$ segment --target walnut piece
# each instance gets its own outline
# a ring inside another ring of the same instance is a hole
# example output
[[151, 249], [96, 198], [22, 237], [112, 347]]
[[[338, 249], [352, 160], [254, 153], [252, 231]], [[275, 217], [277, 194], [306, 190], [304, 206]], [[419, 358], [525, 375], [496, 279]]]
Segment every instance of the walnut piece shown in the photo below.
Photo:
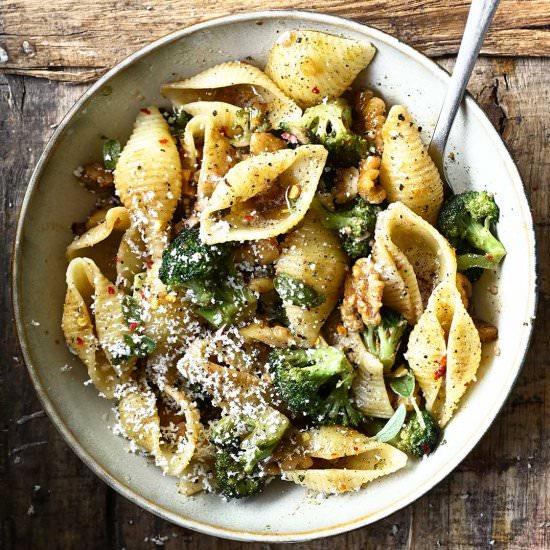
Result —
[[114, 177], [112, 172], [105, 169], [103, 165], [99, 163], [93, 163], [83, 167], [79, 172], [78, 177], [90, 191], [96, 192], [109, 191], [113, 189], [114, 185]]
[[474, 319], [474, 323], [478, 332], [480, 339], [481, 343], [487, 343], [495, 341], [498, 339], [498, 331], [497, 327], [487, 322], [478, 319]]
[[472, 287], [471, 283], [467, 277], [460, 273], [457, 273], [456, 278], [456, 285], [461, 297], [465, 309], [469, 309], [469, 301], [472, 295]]
[[374, 267], [374, 263], [371, 258], [359, 258], [353, 266], [351, 274], [346, 279], [343, 302], [340, 309], [343, 323], [346, 328], [351, 331], [357, 331], [361, 329], [363, 323], [368, 326], [378, 325], [381, 321], [380, 310], [382, 306], [382, 299], [384, 284]]
[[359, 169], [359, 175], [357, 185], [357, 189], [360, 196], [372, 204], [381, 204], [386, 198], [386, 192], [382, 186], [378, 183], [379, 170], [380, 164], [380, 157], [376, 156], [370, 156], [360, 162]]
[[382, 156], [383, 148], [382, 128], [386, 119], [386, 107], [385, 103], [381, 98], [375, 97], [371, 90], [367, 89], [362, 91], [356, 96], [355, 107], [358, 117], [361, 129], [366, 135], [369, 140], [374, 143], [377, 155]]

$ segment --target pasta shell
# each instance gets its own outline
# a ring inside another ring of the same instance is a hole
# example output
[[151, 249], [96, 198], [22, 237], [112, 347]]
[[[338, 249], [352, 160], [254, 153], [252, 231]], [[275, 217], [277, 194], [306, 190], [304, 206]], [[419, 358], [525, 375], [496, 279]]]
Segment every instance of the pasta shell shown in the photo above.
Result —
[[166, 84], [161, 87], [161, 91], [176, 107], [200, 100], [224, 101], [241, 107], [252, 106], [259, 104], [264, 106], [268, 113], [268, 117], [272, 127], [278, 128], [282, 121], [298, 119], [301, 115], [301, 109], [279, 89], [273, 81], [263, 72], [255, 66], [245, 63], [233, 61], [221, 64], [208, 69], [190, 78], [180, 81]]
[[380, 447], [380, 443], [353, 429], [341, 426], [322, 426], [322, 427], [300, 434], [302, 443], [301, 448], [303, 453], [313, 458], [318, 458], [328, 460], [333, 460], [347, 456], [357, 455]]
[[117, 282], [122, 284], [127, 288], [131, 287], [135, 275], [143, 270], [144, 259], [146, 252], [140, 235], [136, 228], [132, 227], [129, 213], [125, 207], [114, 207], [107, 210], [103, 218], [85, 233], [76, 239], [67, 247], [66, 256], [69, 261], [75, 258], [84, 256], [93, 260], [108, 278], [116, 276]]
[[182, 169], [179, 154], [169, 129], [168, 123], [156, 107], [152, 106], [140, 111], [135, 122], [134, 129], [118, 160], [115, 172], [115, 190], [129, 213], [134, 225], [138, 228], [149, 251], [154, 260], [159, 260], [167, 240], [166, 229], [171, 220], [182, 190]]
[[443, 280], [456, 281], [456, 257], [454, 251], [444, 237], [432, 226], [402, 203], [398, 202], [390, 205], [387, 210], [379, 214], [375, 230], [375, 241], [372, 253], [376, 269], [384, 282], [383, 304], [401, 313], [410, 324], [415, 324], [422, 313], [426, 303], [434, 288]]
[[126, 350], [123, 338], [128, 332], [122, 313], [122, 299], [124, 294], [104, 276], [92, 260], [85, 258], [75, 258], [69, 264], [66, 275], [67, 287], [62, 320], [62, 327], [68, 346], [82, 361], [87, 367], [90, 378], [99, 392], [108, 398], [112, 398], [116, 386], [127, 379], [135, 362], [135, 358], [120, 364], [114, 359], [119, 355], [124, 355]]
[[[286, 149], [257, 155], [244, 160], [233, 167], [216, 187], [201, 215], [201, 239], [208, 244], [215, 244], [229, 241], [258, 240], [276, 236], [288, 231], [302, 220], [311, 203], [324, 167], [327, 156], [325, 148], [319, 145], [305, 145], [294, 150]], [[298, 196], [291, 205], [288, 194], [293, 187], [300, 191]]]
[[396, 105], [391, 108], [382, 131], [384, 147], [380, 167], [379, 180], [386, 193], [388, 201], [393, 202], [400, 201], [417, 214], [432, 224], [436, 222], [438, 213], [443, 201], [443, 185], [438, 171], [421, 139], [420, 133], [417, 126], [404, 106]]
[[284, 273], [299, 280], [312, 287], [316, 292], [324, 297], [324, 302], [318, 306], [307, 309], [296, 305], [286, 305], [285, 310], [293, 333], [304, 340], [305, 345], [314, 345], [321, 329], [340, 297], [347, 269], [347, 257], [341, 248], [340, 241], [337, 233], [324, 227], [316, 208], [312, 207], [307, 214], [301, 226], [286, 236], [282, 243], [282, 251], [276, 265], [276, 274]]
[[359, 333], [350, 331], [340, 334], [337, 329], [341, 322], [340, 316], [335, 311], [327, 322], [323, 330], [329, 345], [339, 348], [345, 353], [349, 361], [356, 366], [355, 375], [352, 385], [352, 394], [355, 406], [366, 415], [381, 418], [390, 418], [394, 411], [389, 399], [384, 378], [384, 367], [377, 357], [368, 352]]
[[160, 421], [158, 413], [155, 394], [150, 390], [129, 387], [123, 392], [119, 402], [118, 410], [121, 424], [127, 437], [144, 450], [153, 455], [156, 464], [168, 475], [178, 476], [182, 473], [189, 463], [195, 451], [202, 427], [200, 423], [200, 415], [194, 404], [181, 392], [170, 386], [165, 386], [163, 392], [174, 400], [180, 408], [180, 413], [185, 421], [185, 439], [179, 441], [177, 445], [168, 445], [162, 441]]
[[[237, 153], [235, 147], [247, 145], [250, 139], [250, 134], [245, 133], [238, 139], [233, 129], [238, 122], [237, 115], [239, 108], [229, 104], [220, 102], [195, 102], [184, 106], [185, 111], [194, 116], [185, 127], [183, 141], [184, 159], [187, 166], [194, 171], [198, 169], [197, 196], [196, 210], [202, 210], [206, 201], [212, 194], [215, 188], [232, 166], [236, 163]], [[202, 156], [199, 167], [197, 144], [203, 142], [202, 151]]]
[[266, 403], [265, 389], [262, 385], [262, 381], [259, 377], [237, 369], [232, 366], [222, 366], [208, 360], [206, 352], [207, 346], [207, 339], [197, 339], [189, 347], [183, 358], [178, 362], [177, 367], [180, 374], [192, 384], [196, 383], [201, 385], [212, 397], [212, 401], [214, 405], [228, 411], [235, 407], [243, 409], [249, 406], [257, 407], [259, 404]]
[[368, 42], [344, 38], [321, 32], [307, 30], [301, 31], [296, 30], [283, 33], [271, 49], [265, 71], [280, 88], [299, 105], [304, 108], [321, 103], [324, 98], [336, 98], [343, 94], [356, 78], [359, 72], [367, 67], [375, 53], [375, 48]]
[[404, 467], [407, 461], [406, 454], [385, 443], [378, 443], [376, 447], [358, 455], [341, 458], [333, 462], [334, 468], [299, 470], [287, 471], [283, 472], [283, 478], [318, 492], [331, 494], [357, 490], [367, 483], [383, 476], [388, 475]]
[[465, 309], [458, 291], [453, 281], [444, 281], [434, 291], [423, 314], [411, 333], [406, 356], [418, 382], [426, 400], [426, 409], [432, 412], [442, 427], [448, 422], [470, 383], [475, 380], [475, 376], [481, 360], [481, 345], [478, 333], [472, 320]]

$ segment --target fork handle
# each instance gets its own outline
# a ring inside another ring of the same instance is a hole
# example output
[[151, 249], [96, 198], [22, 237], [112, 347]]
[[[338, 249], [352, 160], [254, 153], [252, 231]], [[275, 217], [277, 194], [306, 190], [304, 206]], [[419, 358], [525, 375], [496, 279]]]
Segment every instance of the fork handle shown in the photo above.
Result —
[[486, 34], [500, 0], [472, 0], [466, 24], [455, 65], [447, 91], [434, 131], [429, 148], [430, 153], [441, 174], [443, 174], [443, 157], [448, 138], [472, 71]]

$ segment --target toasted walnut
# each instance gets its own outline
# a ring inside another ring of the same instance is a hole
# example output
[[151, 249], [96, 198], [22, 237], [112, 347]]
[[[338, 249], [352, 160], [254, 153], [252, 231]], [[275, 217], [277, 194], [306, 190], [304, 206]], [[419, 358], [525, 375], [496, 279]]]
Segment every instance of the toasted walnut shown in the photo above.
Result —
[[380, 98], [373, 96], [372, 90], [364, 90], [357, 95], [355, 106], [356, 110], [359, 116], [359, 120], [362, 131], [366, 134], [368, 139], [373, 142], [378, 155], [382, 155], [383, 147], [382, 128], [386, 119], [386, 106], [384, 101]]
[[495, 341], [498, 339], [498, 331], [497, 327], [487, 322], [478, 319], [474, 319], [474, 323], [478, 332], [480, 339], [481, 343], [487, 343]]
[[112, 190], [114, 183], [113, 173], [105, 169], [101, 163], [93, 163], [83, 167], [81, 170], [79, 167], [78, 177], [90, 191], [99, 192]]
[[253, 132], [250, 138], [250, 154], [255, 155], [267, 152], [273, 152], [285, 148], [286, 144], [283, 140], [267, 132]]
[[239, 247], [235, 254], [235, 261], [238, 263], [248, 263], [252, 265], [266, 265], [271, 264], [278, 259], [280, 252], [278, 242], [276, 238], [271, 238], [254, 241], [249, 241]]
[[381, 322], [380, 309], [382, 306], [382, 299], [384, 284], [378, 273], [375, 271], [372, 259], [368, 258], [359, 258], [353, 266], [351, 276], [349, 274], [345, 284], [344, 295], [344, 299], [341, 308], [341, 314], [344, 327], [351, 331], [357, 331], [362, 327], [362, 323], [368, 326], [376, 325]]
[[354, 166], [349, 168], [343, 169], [338, 172], [335, 186], [333, 192], [334, 201], [340, 204], [348, 202], [356, 197], [358, 190], [358, 185], [359, 171]]
[[465, 309], [468, 309], [470, 299], [472, 295], [472, 287], [471, 283], [467, 277], [460, 273], [457, 273], [456, 280], [456, 285], [461, 297]]
[[370, 203], [373, 204], [381, 204], [386, 198], [386, 193], [382, 186], [378, 182], [380, 162], [380, 158], [376, 156], [370, 156], [366, 159], [362, 160], [359, 166], [359, 174], [357, 188], [359, 195]]
[[353, 285], [352, 276], [350, 272], [346, 277], [344, 289], [344, 295], [342, 303], [340, 307], [340, 312], [344, 328], [353, 332], [356, 332], [362, 329], [363, 325], [361, 318], [357, 310], [357, 297]]

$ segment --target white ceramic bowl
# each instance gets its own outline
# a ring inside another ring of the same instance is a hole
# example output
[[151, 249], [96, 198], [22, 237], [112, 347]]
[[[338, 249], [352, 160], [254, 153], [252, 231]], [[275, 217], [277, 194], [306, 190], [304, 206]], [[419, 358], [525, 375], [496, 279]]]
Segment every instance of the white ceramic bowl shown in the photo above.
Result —
[[[127, 453], [128, 442], [112, 433], [113, 418], [110, 403], [99, 398], [93, 386], [85, 386], [86, 370], [66, 349], [59, 324], [65, 287], [65, 248], [71, 239], [70, 223], [84, 218], [95, 200], [75, 182], [72, 173], [76, 166], [98, 159], [102, 134], [126, 140], [138, 108], [151, 103], [165, 103], [159, 92], [160, 84], [177, 76], [187, 77], [225, 60], [246, 59], [263, 67], [269, 47], [283, 31], [299, 28], [315, 29], [372, 41], [379, 52], [361, 79], [391, 104], [406, 103], [427, 137], [433, 127], [449, 76], [426, 57], [382, 32], [346, 20], [319, 14], [282, 11], [244, 14], [202, 23], [166, 37], [135, 53], [100, 79], [74, 106], [58, 128], [37, 165], [26, 194], [17, 233], [14, 272], [15, 313], [22, 349], [34, 384], [46, 411], [69, 444], [87, 465], [118, 492], [148, 510], [175, 523], [212, 535], [242, 540], [299, 541], [337, 534], [374, 522], [414, 501], [452, 471], [481, 438], [502, 406], [521, 367], [529, 343], [536, 300], [535, 245], [531, 216], [520, 176], [501, 139], [474, 100], [467, 96], [450, 137], [456, 161], [449, 166], [450, 177], [464, 188], [488, 189], [495, 193], [502, 215], [498, 231], [509, 253], [497, 280], [488, 273], [476, 288], [476, 307], [483, 317], [499, 325], [498, 356], [489, 350], [475, 383], [445, 431], [445, 443], [430, 458], [410, 465], [403, 471], [372, 483], [360, 492], [318, 500], [308, 499], [302, 488], [284, 482], [273, 482], [261, 496], [242, 502], [226, 502], [212, 494], [186, 498], [177, 494], [175, 480], [167, 477], [143, 457]], [[65, 364], [73, 366], [69, 373], [61, 370]]]

